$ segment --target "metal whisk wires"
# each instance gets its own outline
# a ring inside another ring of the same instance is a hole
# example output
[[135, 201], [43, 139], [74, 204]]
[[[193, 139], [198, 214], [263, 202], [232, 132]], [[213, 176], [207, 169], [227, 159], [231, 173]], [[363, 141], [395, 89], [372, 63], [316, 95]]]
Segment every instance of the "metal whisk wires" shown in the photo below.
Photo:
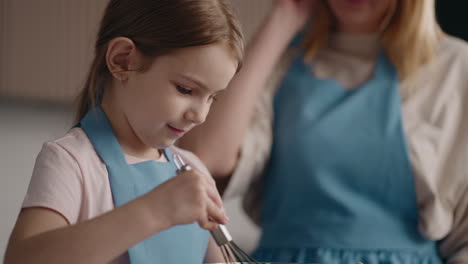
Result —
[[240, 248], [234, 243], [230, 234], [227, 229], [224, 225], [219, 224], [217, 229], [210, 231], [213, 237], [220, 248], [223, 254], [225, 261], [230, 264], [233, 263], [259, 263], [247, 254]]
[[[236, 263], [247, 263], [260, 264], [258, 262], [247, 254], [239, 247], [235, 244], [230, 234], [225, 226], [221, 224], [218, 224], [218, 228], [214, 230], [210, 231], [212, 236], [220, 248], [221, 252], [222, 252], [225, 263], [233, 264]], [[189, 164], [188, 166], [179, 155], [175, 154], [173, 156], [174, 162], [179, 172], [184, 171], [188, 171], [192, 169]], [[215, 220], [209, 219], [213, 221]]]

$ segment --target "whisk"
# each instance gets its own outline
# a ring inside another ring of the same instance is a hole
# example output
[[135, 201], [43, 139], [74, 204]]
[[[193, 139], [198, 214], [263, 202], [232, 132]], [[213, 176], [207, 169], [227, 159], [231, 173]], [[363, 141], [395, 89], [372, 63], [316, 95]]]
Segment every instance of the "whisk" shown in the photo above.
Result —
[[[247, 254], [239, 247], [235, 244], [230, 234], [225, 226], [219, 223], [218, 226], [215, 230], [210, 231], [212, 236], [221, 250], [225, 262], [230, 264], [235, 263], [245, 263], [260, 264], [258, 262]], [[180, 156], [176, 154], [173, 155], [174, 162], [179, 172], [185, 171], [189, 171], [192, 169], [190, 165], [186, 164]], [[211, 217], [210, 221], [214, 221]]]

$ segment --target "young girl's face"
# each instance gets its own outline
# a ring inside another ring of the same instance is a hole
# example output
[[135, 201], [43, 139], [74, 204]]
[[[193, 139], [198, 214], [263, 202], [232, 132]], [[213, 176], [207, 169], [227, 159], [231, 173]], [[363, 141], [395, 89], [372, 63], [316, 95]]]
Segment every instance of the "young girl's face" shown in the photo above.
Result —
[[177, 50], [167, 55], [156, 57], [148, 70], [142, 73], [138, 72], [130, 74], [128, 80], [120, 89], [118, 98], [121, 109], [127, 120], [129, 125], [139, 140], [149, 147], [161, 149], [170, 146], [179, 138], [194, 127], [204, 122], [216, 95], [225, 89], [236, 72], [237, 63], [230, 49], [224, 44], [211, 44], [213, 45], [190, 47]]
[[384, 18], [391, 10], [398, 0], [328, 0], [328, 3], [338, 22], [338, 30], [348, 32], [372, 32], [376, 31], [380, 28]]

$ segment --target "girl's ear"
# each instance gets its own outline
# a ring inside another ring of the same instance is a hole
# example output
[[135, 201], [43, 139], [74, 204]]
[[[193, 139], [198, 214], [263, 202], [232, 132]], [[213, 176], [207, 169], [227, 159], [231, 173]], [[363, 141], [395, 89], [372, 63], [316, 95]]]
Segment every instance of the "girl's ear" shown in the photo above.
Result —
[[128, 71], [134, 70], [137, 59], [137, 52], [136, 47], [132, 40], [128, 38], [123, 37], [119, 37], [111, 40], [108, 45], [106, 56], [106, 63], [109, 70], [114, 77], [115, 78], [122, 81], [126, 81], [128, 78]]

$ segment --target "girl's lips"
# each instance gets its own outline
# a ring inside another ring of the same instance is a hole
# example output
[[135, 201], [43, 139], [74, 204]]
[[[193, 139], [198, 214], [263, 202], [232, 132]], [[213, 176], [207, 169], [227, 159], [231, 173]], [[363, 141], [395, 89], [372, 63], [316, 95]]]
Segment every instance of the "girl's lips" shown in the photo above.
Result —
[[176, 136], [180, 137], [184, 135], [186, 131], [184, 130], [179, 129], [171, 126], [172, 125], [168, 125], [168, 127]]

